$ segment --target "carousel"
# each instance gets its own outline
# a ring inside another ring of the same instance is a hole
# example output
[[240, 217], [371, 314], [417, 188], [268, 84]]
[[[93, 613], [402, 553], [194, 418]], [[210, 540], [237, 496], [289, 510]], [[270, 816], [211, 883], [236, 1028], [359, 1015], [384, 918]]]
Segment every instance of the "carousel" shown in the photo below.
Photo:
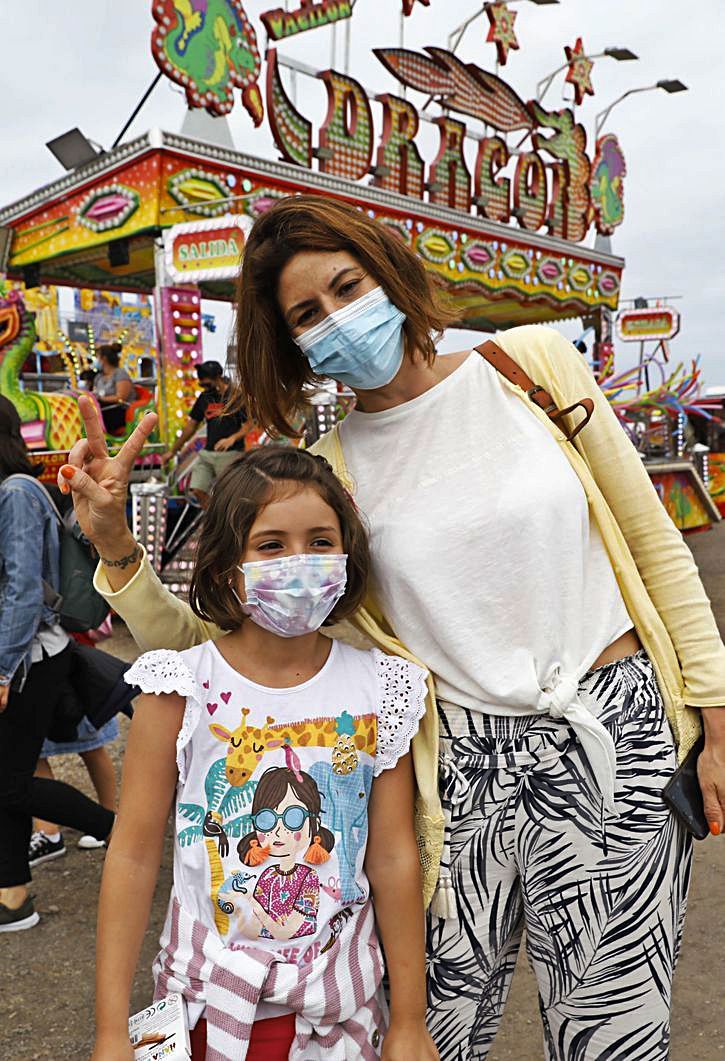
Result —
[[[152, 0], [152, 50], [160, 72], [184, 87], [191, 114], [208, 116], [203, 137], [155, 130], [92, 156], [59, 179], [0, 209], [0, 225], [7, 234], [6, 279], [0, 291], [0, 391], [18, 406], [26, 440], [51, 480], [81, 428], [75, 398], [99, 342], [122, 340], [122, 363], [137, 385], [137, 398], [108, 443], [118, 447], [147, 409], [157, 410], [160, 424], [135, 473], [131, 518], [163, 576], [180, 587], [190, 560], [195, 516], [183, 497], [183, 477], [193, 456], [193, 445], [171, 484], [161, 481], [158, 456], [179, 434], [197, 393], [195, 368], [203, 358], [203, 300], [231, 300], [246, 237], [253, 222], [281, 197], [309, 192], [354, 203], [416, 251], [450, 298], [459, 326], [487, 333], [516, 325], [579, 318], [590, 338], [582, 347], [598, 377], [624, 402], [612, 379], [612, 339], [625, 261], [610, 252], [610, 238], [624, 218], [625, 159], [615, 135], [600, 136], [591, 146], [575, 109], [590, 90], [591, 61], [579, 46], [565, 49], [574, 105], [548, 111], [539, 99], [524, 101], [500, 73], [512, 46], [512, 21], [491, 19], [492, 3], [488, 40], [496, 46], [496, 73], [458, 58], [455, 45], [415, 51], [400, 47], [375, 49], [381, 68], [400, 85], [398, 92], [371, 93], [345, 70], [316, 70], [285, 58], [278, 49], [288, 37], [339, 22], [349, 35], [356, 5], [330, 0], [301, 0], [299, 10], [267, 11], [256, 30], [239, 0], [215, 0], [203, 6], [170, 0]], [[265, 122], [280, 158], [273, 160], [240, 153], [213, 132], [238, 98], [257, 127]], [[319, 128], [298, 108], [288, 82], [299, 75], [313, 77], [326, 95], [327, 114]], [[329, 391], [312, 405], [305, 437], [313, 440], [350, 407], [347, 396]], [[72, 334], [61, 332], [47, 305], [57, 287], [73, 287], [77, 306]], [[689, 461], [706, 523], [720, 518], [696, 465]], [[426, 154], [419, 135], [424, 122], [437, 147]], [[401, 24], [419, 10], [414, 0], [402, 0]], [[261, 54], [256, 31], [267, 35], [265, 53]]]

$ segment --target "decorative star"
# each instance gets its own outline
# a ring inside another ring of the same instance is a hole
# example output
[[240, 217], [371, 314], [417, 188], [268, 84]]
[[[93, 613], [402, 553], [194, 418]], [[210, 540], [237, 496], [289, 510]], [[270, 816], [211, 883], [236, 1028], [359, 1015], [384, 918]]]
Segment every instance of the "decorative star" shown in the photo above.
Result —
[[519, 44], [513, 27], [517, 16], [516, 12], [509, 10], [507, 3], [502, 1], [486, 5], [485, 9], [490, 25], [487, 37], [487, 42], [495, 42], [497, 51], [498, 61], [502, 66], [506, 64], [510, 49], [519, 50]]
[[586, 56], [581, 36], [572, 48], [566, 45], [564, 49], [569, 66], [565, 81], [574, 85], [575, 99], [575, 105], [581, 105], [586, 94], [594, 96], [594, 91], [590, 76], [594, 63]]
[[[411, 15], [416, 0], [402, 0], [403, 6], [403, 15], [407, 16]], [[418, 0], [424, 6], [430, 6], [430, 0]]]

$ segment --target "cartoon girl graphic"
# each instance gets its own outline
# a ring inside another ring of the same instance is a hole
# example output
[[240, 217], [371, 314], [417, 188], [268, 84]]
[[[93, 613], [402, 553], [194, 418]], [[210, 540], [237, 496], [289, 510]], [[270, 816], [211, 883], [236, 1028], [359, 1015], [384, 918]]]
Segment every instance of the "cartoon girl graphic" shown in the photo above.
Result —
[[264, 772], [255, 791], [251, 814], [255, 830], [240, 839], [237, 849], [242, 862], [248, 866], [259, 866], [269, 859], [276, 861], [261, 873], [248, 903], [252, 917], [238, 920], [240, 929], [248, 938], [269, 938], [286, 941], [316, 934], [320, 890], [319, 877], [312, 867], [328, 861], [335, 842], [333, 834], [320, 824], [321, 797], [316, 783], [310, 775], [301, 771], [296, 755], [287, 755], [288, 767], [272, 767]]

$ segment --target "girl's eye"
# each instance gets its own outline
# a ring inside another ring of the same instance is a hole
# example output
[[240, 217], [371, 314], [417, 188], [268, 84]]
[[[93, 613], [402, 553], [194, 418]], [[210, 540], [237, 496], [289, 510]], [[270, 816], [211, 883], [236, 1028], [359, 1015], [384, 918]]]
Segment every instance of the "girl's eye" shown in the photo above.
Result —
[[270, 542], [265, 542], [257, 546], [258, 551], [268, 551], [282, 548], [282, 544], [278, 541], [268, 541]]
[[319, 548], [333, 548], [333, 543], [329, 539], [323, 538], [318, 538], [311, 543], [312, 547]]

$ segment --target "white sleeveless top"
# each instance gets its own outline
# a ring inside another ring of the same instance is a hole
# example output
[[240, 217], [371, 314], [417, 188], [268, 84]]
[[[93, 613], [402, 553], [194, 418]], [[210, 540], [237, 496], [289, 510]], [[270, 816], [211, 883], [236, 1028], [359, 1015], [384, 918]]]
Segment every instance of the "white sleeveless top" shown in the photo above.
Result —
[[397, 636], [433, 670], [440, 699], [475, 711], [505, 715], [544, 711], [567, 716], [576, 729], [587, 725], [576, 702], [576, 684], [607, 646], [632, 626], [598, 529], [590, 518], [585, 491], [555, 438], [517, 396], [504, 388], [496, 370], [475, 350], [460, 367], [436, 386], [405, 404], [377, 413], [353, 412], [342, 422], [340, 440], [355, 487], [356, 501], [370, 523], [375, 592]]
[[187, 698], [177, 745], [178, 784], [176, 800], [173, 893], [186, 913], [218, 933], [227, 948], [261, 947], [283, 952], [285, 962], [304, 964], [313, 960], [333, 942], [350, 909], [364, 905], [370, 892], [363, 866], [368, 832], [368, 803], [374, 778], [406, 755], [425, 708], [426, 672], [408, 661], [373, 650], [361, 651], [334, 640], [327, 662], [313, 678], [293, 688], [277, 689], [257, 685], [234, 670], [211, 641], [182, 652], [163, 650], [145, 653], [126, 674], [126, 681], [150, 693], [175, 692]]

